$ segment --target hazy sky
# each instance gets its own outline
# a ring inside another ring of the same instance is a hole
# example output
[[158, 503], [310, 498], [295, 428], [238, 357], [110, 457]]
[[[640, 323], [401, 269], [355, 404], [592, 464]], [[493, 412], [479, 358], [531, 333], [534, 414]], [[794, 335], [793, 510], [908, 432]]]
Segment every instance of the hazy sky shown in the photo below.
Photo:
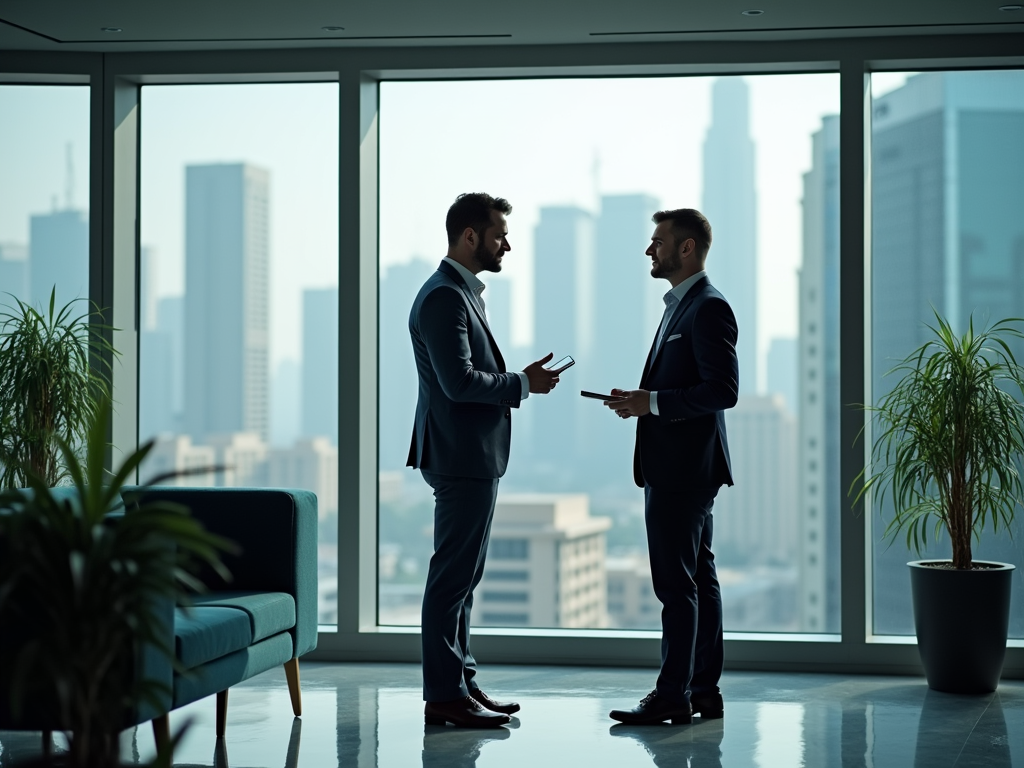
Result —
[[[384, 83], [381, 90], [381, 267], [422, 256], [434, 262], [445, 252], [444, 213], [458, 192], [481, 189], [508, 197], [516, 208], [509, 221], [512, 250], [502, 276], [513, 280], [517, 343], [528, 342], [533, 229], [542, 205], [571, 203], [594, 211], [597, 194], [642, 192], [654, 195], [664, 207], [701, 206], [701, 151], [709, 119], [711, 77]], [[337, 86], [332, 83], [216, 86], [144, 86], [142, 128], [142, 241], [157, 251], [157, 295], [178, 295], [183, 287], [184, 166], [193, 163], [245, 161], [269, 169], [271, 185], [271, 349], [273, 362], [298, 357], [301, 288], [337, 284]], [[773, 337], [796, 333], [796, 270], [799, 264], [801, 176], [810, 166], [810, 138], [824, 115], [839, 111], [838, 75], [750, 76], [751, 134], [756, 146], [759, 222], [774, 221], [773, 227], [759, 226], [760, 347]], [[89, 89], [81, 86], [1, 86], [0, 91], [0, 241], [28, 242], [28, 215], [64, 206], [67, 144], [74, 148], [74, 206], [88, 208]], [[643, 241], [623, 261], [646, 271]], [[901, 83], [905, 75], [877, 76], [875, 85], [889, 89]]]
[[67, 146], [71, 144], [73, 163], [73, 203], [80, 208], [88, 208], [89, 172], [89, 88], [84, 86], [19, 86], [0, 86], [0, 242], [29, 243], [29, 215], [53, 211], [55, 198], [60, 209], [65, 206]]
[[[677, 77], [673, 78], [384, 83], [381, 89], [381, 261], [384, 266], [419, 254], [436, 261], [444, 252], [444, 212], [459, 192], [481, 190], [509, 198], [515, 208], [509, 220], [511, 251], [503, 271], [514, 282], [514, 338], [519, 344], [531, 339], [529, 287], [532, 283], [533, 231], [541, 205], [572, 204], [595, 211], [596, 194], [644, 192], [655, 196], [665, 208], [701, 207], [703, 145], [710, 118], [710, 87], [714, 77]], [[795, 335], [797, 326], [796, 271], [800, 263], [802, 174], [810, 168], [811, 135], [820, 128], [822, 115], [839, 113], [839, 77], [834, 74], [749, 77], [751, 137], [755, 143], [758, 216], [759, 345], [763, 352], [770, 337]], [[645, 240], [623, 256], [623, 269], [649, 270]], [[707, 266], [714, 282], [714, 247]]]

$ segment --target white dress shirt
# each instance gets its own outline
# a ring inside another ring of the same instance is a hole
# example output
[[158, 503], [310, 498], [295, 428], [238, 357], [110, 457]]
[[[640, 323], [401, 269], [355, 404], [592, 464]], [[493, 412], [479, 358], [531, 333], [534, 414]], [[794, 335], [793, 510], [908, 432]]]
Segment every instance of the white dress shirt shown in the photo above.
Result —
[[[659, 351], [663, 343], [663, 338], [679, 305], [685, 296], [695, 283], [707, 275], [706, 270], [702, 270], [689, 277], [666, 293], [663, 298], [666, 308], [656, 339], [655, 354]], [[649, 403], [651, 412], [655, 415], [659, 415], [657, 404], [657, 392], [650, 392], [650, 399]]]
[[[486, 305], [482, 297], [482, 294], [486, 286], [479, 278], [464, 266], [458, 262], [448, 257], [444, 257], [443, 261], [455, 268], [465, 281], [467, 286], [478, 303], [480, 309], [486, 320]], [[520, 378], [521, 384], [521, 400], [527, 399], [529, 395], [529, 380], [525, 372], [516, 372]]]

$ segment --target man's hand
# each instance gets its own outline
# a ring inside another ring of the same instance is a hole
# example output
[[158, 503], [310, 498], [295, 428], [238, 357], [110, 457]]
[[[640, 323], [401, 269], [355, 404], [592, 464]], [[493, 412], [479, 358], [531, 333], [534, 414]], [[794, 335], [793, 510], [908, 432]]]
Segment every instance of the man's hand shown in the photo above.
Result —
[[650, 392], [642, 389], [628, 391], [616, 388], [611, 390], [611, 395], [621, 399], [604, 402], [604, 405], [613, 410], [623, 419], [633, 416], [638, 417], [650, 414]]
[[559, 379], [558, 375], [542, 367], [547, 363], [551, 361], [553, 357], [553, 353], [549, 353], [543, 358], [528, 365], [524, 370], [529, 382], [529, 392], [532, 394], [546, 394], [553, 390]]

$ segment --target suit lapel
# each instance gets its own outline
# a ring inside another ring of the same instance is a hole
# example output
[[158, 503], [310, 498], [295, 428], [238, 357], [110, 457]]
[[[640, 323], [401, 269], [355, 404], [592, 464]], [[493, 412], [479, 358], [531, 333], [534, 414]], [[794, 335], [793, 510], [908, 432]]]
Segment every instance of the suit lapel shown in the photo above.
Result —
[[485, 313], [481, 308], [478, 301], [469, 288], [461, 274], [449, 264], [443, 261], [439, 265], [438, 269], [455, 281], [464, 295], [467, 302], [483, 326], [490, 342], [493, 351], [501, 369], [505, 371], [505, 364], [499, 348], [490, 330]]
[[668, 339], [689, 307], [708, 282], [708, 278], [705, 276], [692, 285], [676, 308], [666, 327], [661, 346], [656, 351], [655, 346], [658, 336], [652, 344], [643, 378], [645, 382], [666, 344]]

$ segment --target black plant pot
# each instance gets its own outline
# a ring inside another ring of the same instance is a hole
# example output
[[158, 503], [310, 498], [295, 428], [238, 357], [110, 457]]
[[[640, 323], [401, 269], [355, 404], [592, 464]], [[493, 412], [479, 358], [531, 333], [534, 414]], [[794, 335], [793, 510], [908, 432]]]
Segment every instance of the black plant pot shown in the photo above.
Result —
[[974, 561], [975, 565], [986, 567], [968, 571], [929, 567], [929, 563], [950, 563], [935, 560], [909, 562], [918, 647], [929, 687], [939, 691], [954, 693], [987, 693], [997, 688], [1004, 661], [1008, 631], [1013, 565], [993, 562]]

